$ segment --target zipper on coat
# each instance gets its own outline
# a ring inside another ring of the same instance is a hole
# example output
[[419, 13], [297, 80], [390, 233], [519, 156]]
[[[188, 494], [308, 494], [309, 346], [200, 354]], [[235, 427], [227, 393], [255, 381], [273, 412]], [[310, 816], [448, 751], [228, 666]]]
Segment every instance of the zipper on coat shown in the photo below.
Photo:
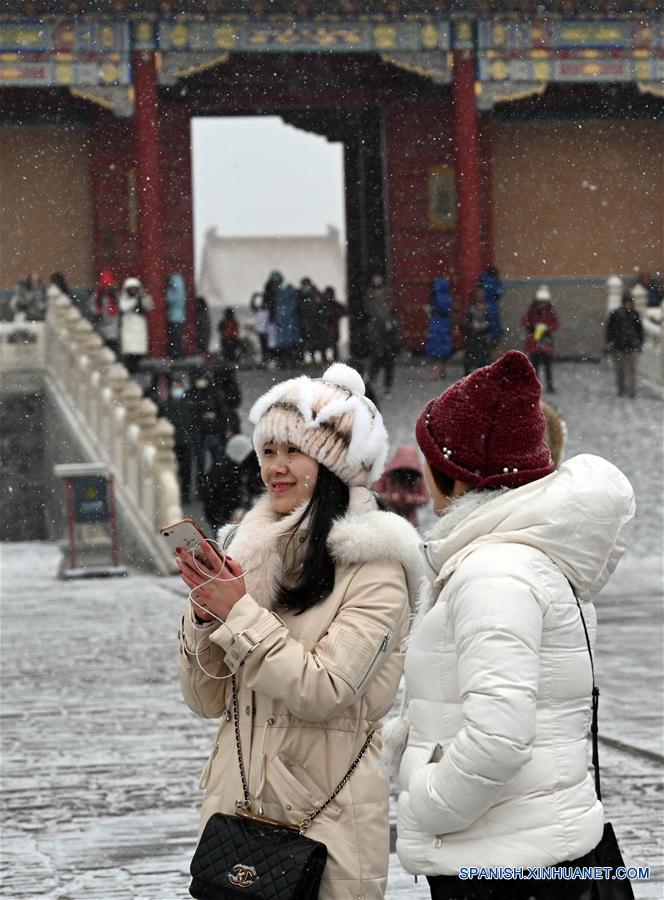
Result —
[[383, 637], [381, 644], [377, 650], [368, 670], [355, 689], [356, 694], [360, 693], [371, 677], [381, 661], [381, 655], [386, 653], [393, 634], [392, 630], [388, 630]]

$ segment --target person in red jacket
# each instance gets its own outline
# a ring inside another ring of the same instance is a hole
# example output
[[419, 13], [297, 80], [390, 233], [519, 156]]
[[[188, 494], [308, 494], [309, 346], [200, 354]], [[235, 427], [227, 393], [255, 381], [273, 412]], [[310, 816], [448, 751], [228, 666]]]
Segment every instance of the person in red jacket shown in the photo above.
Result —
[[526, 331], [525, 353], [529, 358], [539, 377], [540, 365], [544, 370], [547, 393], [555, 393], [553, 380], [552, 363], [555, 351], [554, 342], [554, 334], [559, 326], [559, 321], [551, 300], [551, 294], [547, 285], [541, 285], [537, 290], [535, 297], [522, 319], [521, 325]]
[[232, 362], [238, 362], [240, 354], [239, 324], [235, 316], [233, 308], [229, 307], [224, 310], [223, 318], [220, 321], [218, 327], [220, 338], [220, 346], [223, 359]]
[[402, 445], [396, 451], [379, 480], [374, 483], [373, 489], [386, 509], [407, 519], [412, 525], [417, 526], [417, 509], [426, 505], [429, 499], [429, 492], [426, 485], [417, 448], [411, 445]]

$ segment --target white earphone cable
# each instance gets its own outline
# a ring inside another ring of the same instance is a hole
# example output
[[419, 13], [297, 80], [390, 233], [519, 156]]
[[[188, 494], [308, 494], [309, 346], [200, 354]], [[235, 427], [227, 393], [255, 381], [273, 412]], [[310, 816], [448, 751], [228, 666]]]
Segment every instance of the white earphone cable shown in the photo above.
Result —
[[[202, 570], [195, 552], [203, 541], [198, 542], [190, 552], [199, 573], [206, 577], [206, 581], [190, 590], [188, 600], [215, 620], [226, 627], [235, 640], [235, 635], [224, 621], [195, 599], [193, 595], [195, 591], [219, 579], [225, 567], [227, 555], [224, 549], [216, 540], [206, 539], [206, 543], [215, 545], [219, 553], [221, 565], [219, 572], [212, 575]], [[215, 680], [226, 680], [234, 676], [239, 669], [239, 665], [227, 675], [223, 676], [214, 675], [206, 670], [200, 660], [199, 653], [201, 644], [208, 636], [204, 635], [197, 641], [194, 653], [196, 662], [200, 670], [209, 678]], [[240, 580], [248, 573], [244, 572], [242, 574], [222, 579], [226, 582]]]

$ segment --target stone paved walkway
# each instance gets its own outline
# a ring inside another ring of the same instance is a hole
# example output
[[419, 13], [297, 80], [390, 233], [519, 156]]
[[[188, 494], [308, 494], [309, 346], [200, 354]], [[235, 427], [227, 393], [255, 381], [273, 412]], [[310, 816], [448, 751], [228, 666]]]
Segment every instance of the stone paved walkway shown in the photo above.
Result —
[[[171, 900], [187, 897], [187, 871], [194, 845], [200, 799], [197, 783], [216, 725], [196, 719], [181, 702], [175, 676], [177, 623], [184, 596], [177, 580], [137, 575], [125, 580], [65, 583], [55, 580], [56, 550], [48, 544], [0, 545], [2, 568], [2, 829], [0, 899], [47, 898], [55, 900]], [[597, 604], [600, 631], [596, 663], [601, 692], [600, 733], [633, 749], [629, 753], [603, 744], [601, 755], [606, 809], [618, 832], [627, 865], [651, 865], [653, 879], [636, 887], [638, 900], [661, 900], [664, 896], [663, 747], [664, 699], [662, 606], [662, 400], [644, 389], [635, 401], [615, 400], [609, 365], [558, 364], [556, 371], [558, 393], [553, 398], [569, 428], [568, 454], [595, 451], [619, 465], [632, 481], [637, 495], [637, 521], [631, 550]], [[394, 447], [412, 439], [414, 422], [425, 401], [459, 376], [454, 366], [445, 382], [432, 385], [417, 366], [399, 366], [395, 394], [381, 405]], [[422, 879], [416, 887], [392, 856], [388, 898], [425, 899], [429, 894]], [[271, 372], [242, 372], [244, 421], [250, 403], [275, 380]]]
[[[184, 600], [177, 580], [138, 575], [127, 579], [62, 582], [55, 580], [56, 549], [44, 544], [2, 544], [2, 659], [3, 675], [2, 720], [2, 861], [0, 898], [48, 898], [54, 900], [172, 900], [187, 897], [187, 870], [194, 843], [200, 797], [197, 782], [216, 724], [194, 718], [181, 701], [175, 677], [177, 619]], [[653, 760], [604, 748], [603, 767], [607, 808], [622, 842], [628, 863], [653, 866], [653, 881], [637, 886], [637, 897], [647, 900], [663, 897], [661, 764]], [[427, 898], [426, 883], [415, 885], [393, 856], [388, 898]], [[637, 705], [644, 692], [636, 670], [618, 686]], [[638, 661], [641, 647], [630, 642], [625, 654]], [[611, 671], [611, 658], [603, 659], [605, 672]]]

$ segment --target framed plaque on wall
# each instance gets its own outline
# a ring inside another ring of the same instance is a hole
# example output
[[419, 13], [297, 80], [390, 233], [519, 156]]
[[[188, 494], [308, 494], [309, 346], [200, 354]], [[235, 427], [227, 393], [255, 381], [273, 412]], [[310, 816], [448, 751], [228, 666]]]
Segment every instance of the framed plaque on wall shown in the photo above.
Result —
[[451, 166], [439, 166], [429, 169], [428, 186], [428, 212], [429, 228], [440, 230], [452, 230], [456, 229], [457, 215], [456, 184], [456, 176], [455, 169]]

